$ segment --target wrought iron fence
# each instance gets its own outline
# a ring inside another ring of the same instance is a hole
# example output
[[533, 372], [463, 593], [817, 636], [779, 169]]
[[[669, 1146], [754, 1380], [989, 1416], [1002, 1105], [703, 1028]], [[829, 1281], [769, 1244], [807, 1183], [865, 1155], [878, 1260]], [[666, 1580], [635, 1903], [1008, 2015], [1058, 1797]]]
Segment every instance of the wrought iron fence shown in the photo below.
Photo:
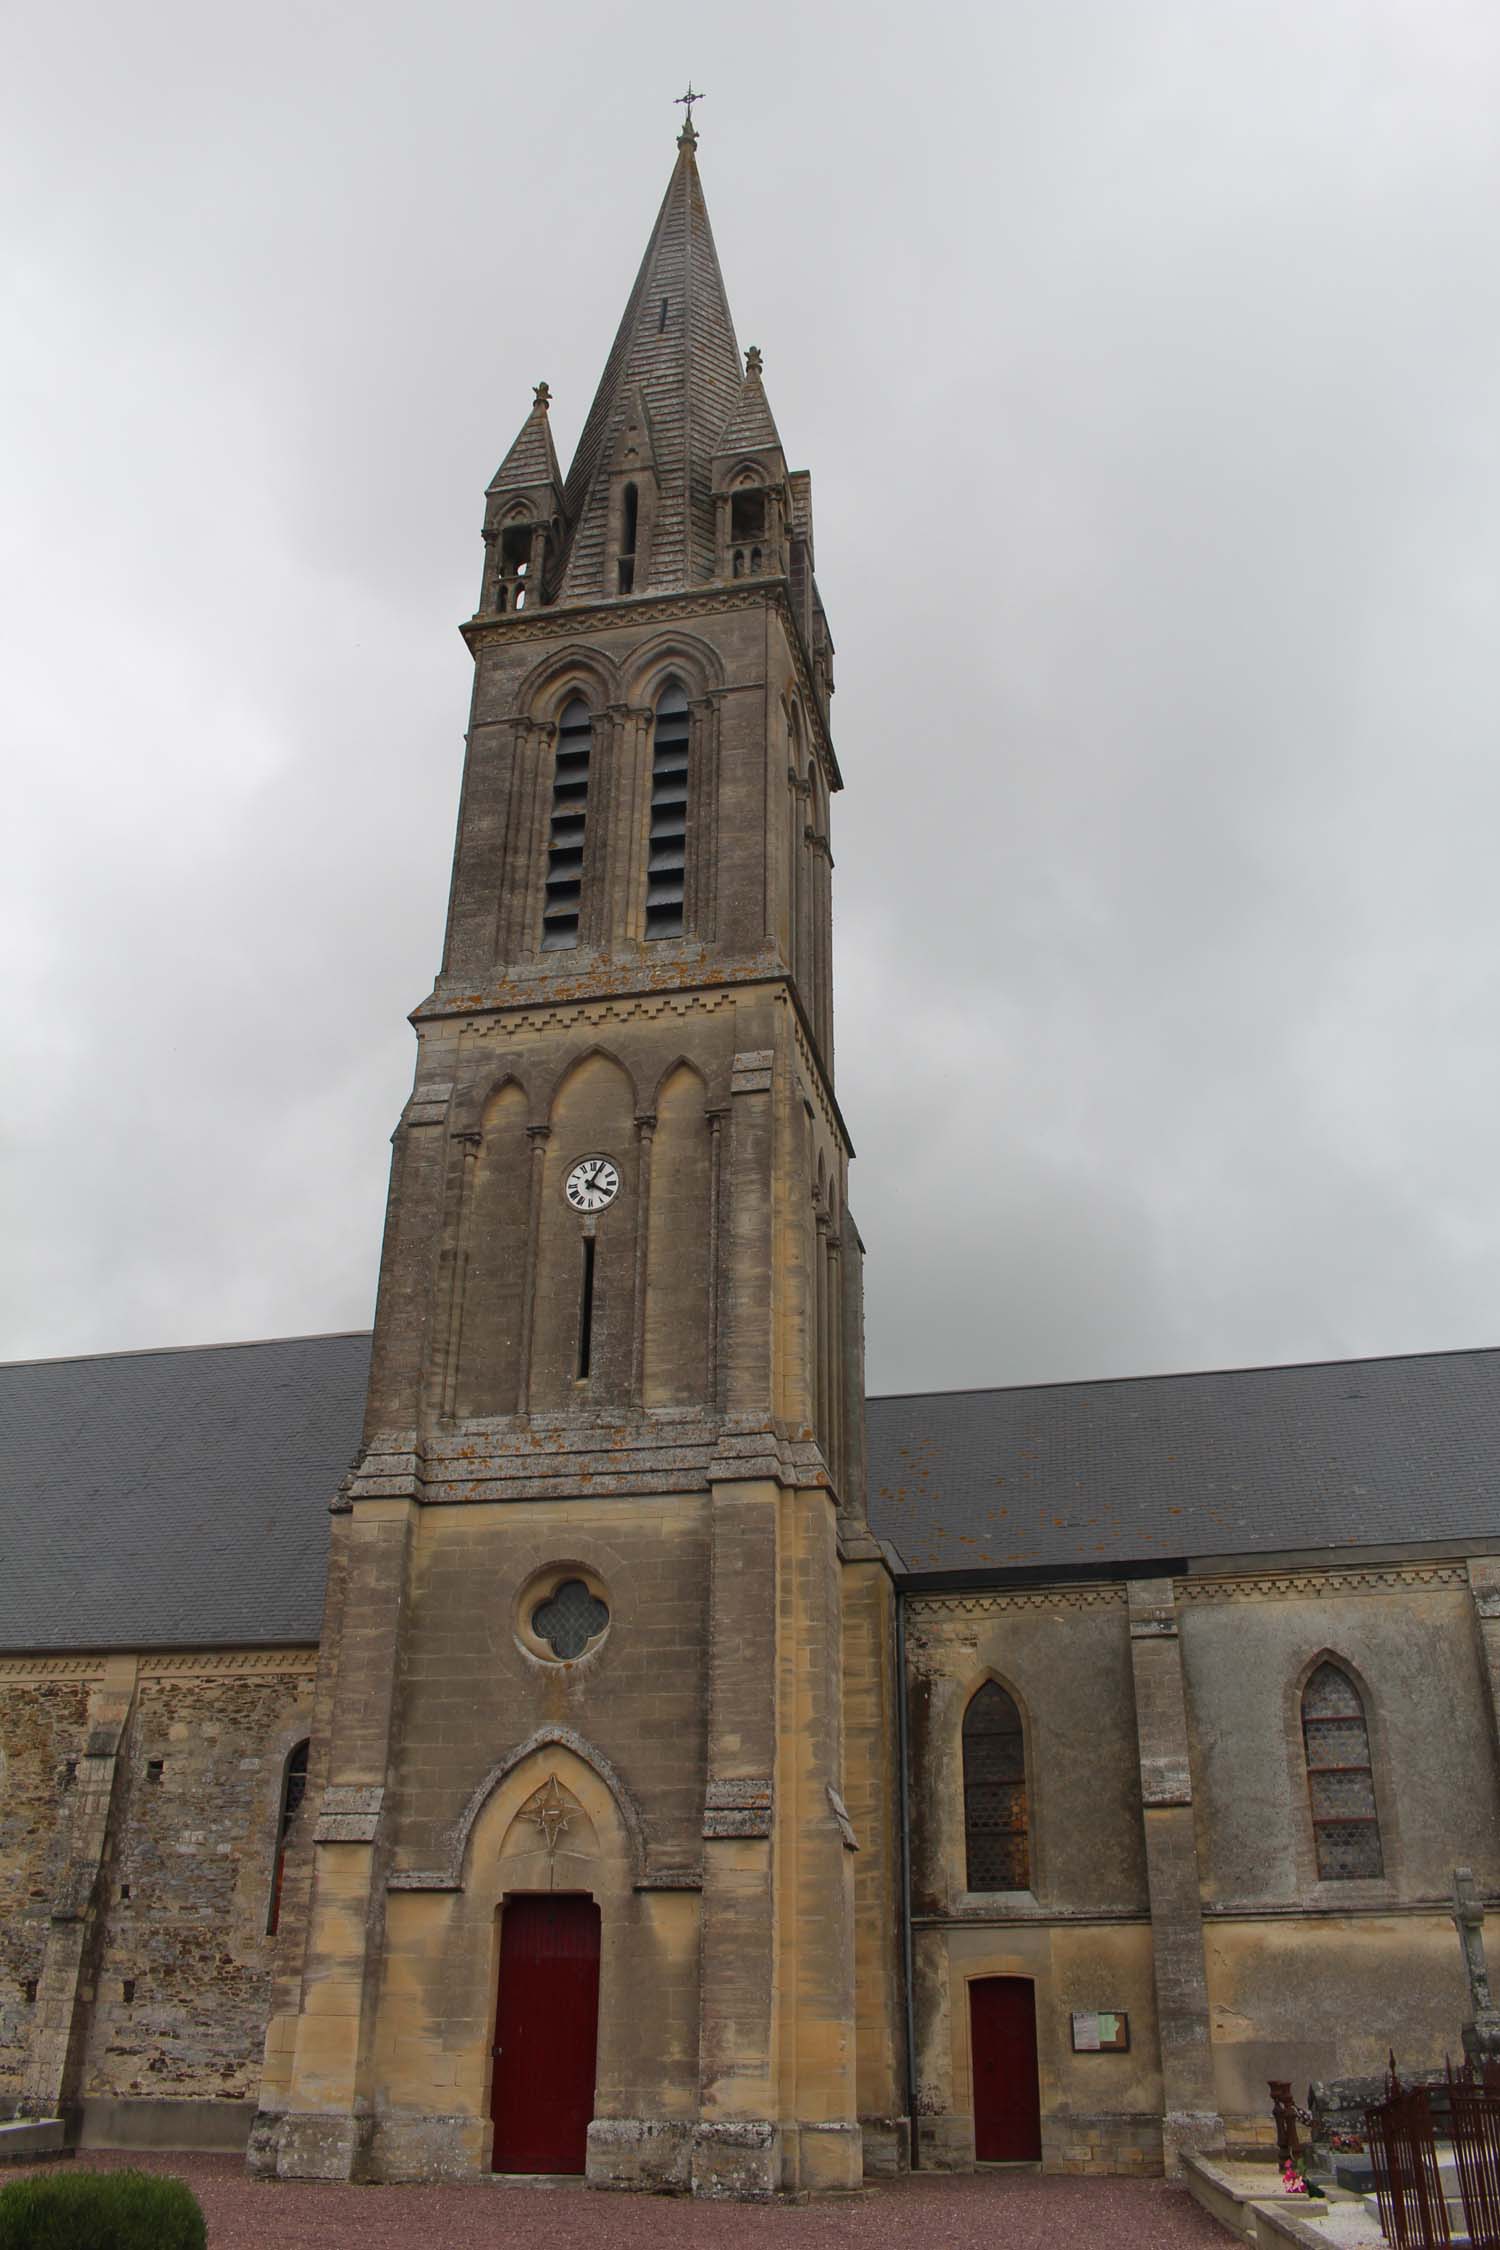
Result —
[[1471, 2063], [1458, 2074], [1449, 2069], [1450, 2128], [1466, 2226], [1473, 2250], [1500, 2250], [1500, 2072], [1490, 2063], [1477, 2079]]
[[1385, 2100], [1366, 2111], [1366, 2136], [1374, 2175], [1382, 2231], [1396, 2250], [1451, 2250], [1452, 2239], [1439, 2148], [1450, 2142], [1470, 2250], [1500, 2250], [1500, 2067], [1489, 2063], [1478, 2074], [1471, 2062], [1457, 2072], [1448, 2064], [1445, 2084], [1403, 2086], [1391, 2057]]
[[1382, 2233], [1397, 2250], [1450, 2250], [1451, 2238], [1437, 2152], [1431, 2099], [1427, 2087], [1402, 2087], [1392, 2055], [1386, 2099], [1366, 2112], [1366, 2135], [1374, 2173]]

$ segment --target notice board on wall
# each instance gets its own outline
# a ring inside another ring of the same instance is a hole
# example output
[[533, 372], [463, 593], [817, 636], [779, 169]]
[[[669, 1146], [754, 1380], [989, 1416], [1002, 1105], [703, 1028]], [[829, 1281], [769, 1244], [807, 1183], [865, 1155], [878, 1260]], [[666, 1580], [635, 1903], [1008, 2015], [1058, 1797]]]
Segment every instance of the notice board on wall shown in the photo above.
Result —
[[1129, 2048], [1128, 2014], [1118, 2011], [1074, 2011], [1071, 2015], [1071, 2043], [1074, 2052], [1127, 2052]]

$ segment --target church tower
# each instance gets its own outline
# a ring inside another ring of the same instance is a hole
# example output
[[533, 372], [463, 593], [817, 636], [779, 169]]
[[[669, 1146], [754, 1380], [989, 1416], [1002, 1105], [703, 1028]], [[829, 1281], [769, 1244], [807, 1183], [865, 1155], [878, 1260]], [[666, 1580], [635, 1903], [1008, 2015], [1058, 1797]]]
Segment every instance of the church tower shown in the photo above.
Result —
[[841, 783], [830, 731], [832, 645], [814, 577], [810, 478], [788, 469], [756, 349], [740, 357], [709, 225], [689, 109], [669, 184], [566, 479], [553, 448], [545, 384], [486, 493], [479, 609], [464, 628], [475, 676], [442, 971], [416, 1014], [416, 1084], [396, 1131], [363, 1448], [336, 1501], [307, 1814], [288, 1855], [276, 1993], [251, 2164], [286, 2175], [403, 2179], [585, 2170], [592, 2182], [734, 2196], [846, 2187], [903, 2161], [890, 1575], [865, 1522], [860, 1244], [847, 1210], [848, 1141], [833, 1086], [829, 806]]

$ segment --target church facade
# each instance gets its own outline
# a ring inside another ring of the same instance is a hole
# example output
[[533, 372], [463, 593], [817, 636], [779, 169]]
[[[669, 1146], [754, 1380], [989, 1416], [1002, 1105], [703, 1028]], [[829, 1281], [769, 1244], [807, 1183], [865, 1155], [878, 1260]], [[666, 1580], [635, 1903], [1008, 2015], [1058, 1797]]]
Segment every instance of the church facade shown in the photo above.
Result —
[[546, 2173], [717, 2197], [839, 2191], [918, 2163], [1155, 2172], [1185, 2150], [1264, 2138], [1265, 2079], [1379, 2069], [1391, 2044], [1424, 2064], [1456, 2042], [1465, 1986], [1445, 1899], [1457, 1863], [1500, 1896], [1500, 1354], [866, 1402], [860, 1240], [847, 1203], [850, 1144], [834, 1090], [831, 957], [832, 643], [814, 575], [810, 479], [788, 467], [756, 352], [737, 348], [689, 126], [572, 465], [560, 472], [543, 387], [486, 495], [473, 699], [441, 974], [416, 1014], [416, 1081], [396, 1130], [375, 1333], [0, 1369], [9, 1568], [0, 1591], [0, 2114], [66, 2117], [87, 2142], [239, 2146], [269, 2176], [399, 2180]]

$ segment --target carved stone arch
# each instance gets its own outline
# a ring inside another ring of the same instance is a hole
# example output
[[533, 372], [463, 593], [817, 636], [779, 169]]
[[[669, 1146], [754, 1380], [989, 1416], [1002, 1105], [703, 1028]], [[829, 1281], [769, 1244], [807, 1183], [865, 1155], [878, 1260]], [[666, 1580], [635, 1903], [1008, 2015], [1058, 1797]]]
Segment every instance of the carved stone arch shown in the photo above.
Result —
[[640, 1108], [639, 1090], [634, 1074], [614, 1050], [597, 1043], [569, 1059], [552, 1081], [547, 1098], [545, 1116], [540, 1122], [547, 1122], [555, 1117], [560, 1097], [568, 1083], [590, 1060], [599, 1059], [611, 1065], [620, 1073], [629, 1089], [633, 1106], [637, 1112]]
[[508, 1085], [515, 1085], [527, 1102], [528, 1116], [532, 1111], [531, 1095], [524, 1079], [514, 1068], [505, 1066], [491, 1075], [474, 1080], [457, 1092], [452, 1107], [453, 1132], [464, 1134], [481, 1130], [491, 1105]]
[[539, 661], [518, 685], [515, 704], [516, 713], [555, 723], [572, 697], [579, 694], [596, 716], [609, 704], [620, 699], [619, 669], [590, 647], [576, 646], [554, 652]]
[[770, 481], [764, 464], [747, 458], [742, 460], [730, 471], [726, 482], [730, 487], [741, 490], [758, 486], [767, 486]]
[[662, 1090], [677, 1071], [686, 1069], [697, 1079], [707, 1105], [709, 1091], [708, 1080], [698, 1063], [685, 1054], [678, 1054], [658, 1075], [652, 1091], [650, 1110], [654, 1115], [659, 1109]]
[[724, 665], [711, 643], [679, 628], [657, 634], [634, 652], [624, 673], [624, 690], [629, 702], [653, 708], [665, 688], [675, 676], [691, 702], [724, 685]]
[[640, 1810], [627, 1784], [608, 1758], [580, 1735], [563, 1725], [546, 1723], [499, 1759], [476, 1787], [449, 1836], [443, 1863], [429, 1874], [394, 1878], [393, 1887], [464, 1889], [469, 1843], [476, 1824], [488, 1801], [516, 1769], [538, 1752], [553, 1747], [564, 1749], [590, 1768], [610, 1795], [621, 1822], [635, 1881], [643, 1880], [646, 1873], [646, 1833]]
[[523, 498], [517, 498], [506, 510], [503, 520], [506, 525], [533, 521], [535, 513], [531, 503]]

